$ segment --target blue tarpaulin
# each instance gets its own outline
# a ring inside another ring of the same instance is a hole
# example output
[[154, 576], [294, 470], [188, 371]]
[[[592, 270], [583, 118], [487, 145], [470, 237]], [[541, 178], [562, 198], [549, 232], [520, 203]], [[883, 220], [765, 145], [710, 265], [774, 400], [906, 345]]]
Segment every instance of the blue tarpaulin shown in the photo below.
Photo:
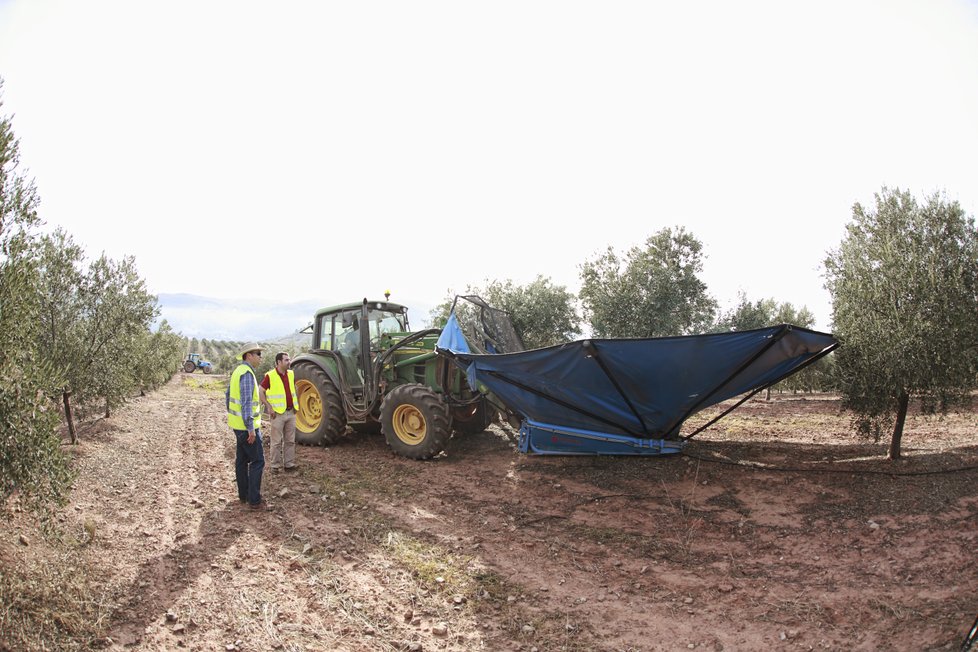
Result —
[[838, 345], [833, 335], [786, 325], [748, 331], [649, 339], [588, 339], [542, 349], [502, 354], [472, 354], [456, 321], [451, 319], [437, 346], [467, 372], [471, 387], [484, 386], [506, 407], [524, 419], [523, 435], [540, 435], [526, 444], [539, 452], [555, 452], [657, 454], [679, 450], [653, 451], [649, 440], [677, 439], [684, 420], [697, 411], [778, 381]]

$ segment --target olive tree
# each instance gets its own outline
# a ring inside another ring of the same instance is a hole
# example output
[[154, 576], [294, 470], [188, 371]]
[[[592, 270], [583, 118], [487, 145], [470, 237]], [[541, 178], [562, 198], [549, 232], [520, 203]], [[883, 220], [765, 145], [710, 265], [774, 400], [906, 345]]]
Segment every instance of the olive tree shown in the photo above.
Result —
[[70, 489], [71, 475], [67, 461], [60, 448], [60, 436], [57, 431], [59, 417], [55, 403], [49, 398], [55, 390], [55, 372], [36, 350], [40, 305], [36, 279], [36, 260], [32, 252], [36, 249], [39, 200], [34, 183], [23, 176], [19, 169], [19, 144], [14, 134], [10, 118], [0, 114], [0, 352], [0, 504], [1, 511], [13, 495], [30, 509], [43, 514], [51, 505], [62, 502]]
[[721, 313], [714, 328], [715, 332], [742, 331], [766, 327], [775, 323], [775, 315], [779, 305], [772, 299], [763, 299], [751, 302], [742, 291], [738, 296], [738, 304], [730, 310]]
[[141, 393], [159, 387], [170, 379], [174, 370], [179, 368], [186, 346], [185, 338], [174, 332], [167, 321], [163, 320], [154, 332], [144, 331], [137, 336], [135, 345], [136, 349], [133, 373]]
[[[79, 387], [83, 399], [104, 401], [105, 415], [123, 403], [129, 394], [140, 385], [136, 372], [138, 356], [145, 353], [140, 346], [140, 339], [148, 333], [152, 322], [158, 314], [156, 298], [147, 291], [144, 280], [137, 274], [134, 258], [128, 257], [116, 262], [103, 255], [90, 266], [79, 292], [81, 312], [80, 326], [83, 333], [84, 347], [81, 352], [81, 361], [77, 376], [84, 380]], [[157, 360], [156, 365], [169, 364], [169, 361]]]
[[36, 343], [38, 354], [54, 372], [52, 380], [59, 389], [71, 441], [75, 442], [77, 437], [74, 424], [71, 396], [74, 388], [84, 386], [86, 380], [82, 371], [84, 364], [85, 334], [82, 325], [82, 308], [78, 290], [84, 281], [84, 273], [82, 269], [83, 251], [64, 230], [59, 229], [40, 238], [35, 249], [38, 291], [39, 295], [38, 332]]
[[[156, 297], [150, 294], [136, 271], [134, 259], [128, 257], [116, 262], [103, 255], [86, 267], [82, 249], [61, 229], [41, 238], [38, 250], [38, 274], [41, 308], [39, 342], [40, 353], [61, 372], [57, 375], [71, 440], [76, 441], [73, 411], [75, 407], [88, 408], [101, 401], [107, 417], [112, 408], [119, 406], [131, 392], [139, 389], [140, 382], [135, 369], [142, 363], [137, 357], [145, 353], [141, 343], [158, 311]], [[173, 371], [172, 360], [159, 359], [154, 363]]]
[[[816, 316], [806, 307], [797, 308], [789, 302], [779, 303], [772, 298], [750, 301], [742, 291], [738, 296], [738, 304], [732, 309], [721, 314], [714, 329], [716, 332], [741, 331], [767, 327], [780, 324], [788, 324], [805, 328], [813, 328]], [[822, 358], [775, 385], [779, 391], [788, 390], [793, 392], [802, 391], [823, 391], [832, 387], [832, 364], [830, 356]], [[770, 399], [771, 388], [767, 388], [767, 394]]]
[[582, 287], [580, 294], [584, 315], [597, 337], [649, 337], [679, 335], [704, 332], [714, 324], [717, 306], [699, 275], [702, 271], [702, 242], [681, 227], [663, 229], [648, 238], [643, 246], [632, 247], [621, 256], [610, 247], [596, 258], [581, 264]]
[[[534, 281], [526, 285], [518, 285], [511, 280], [499, 281], [488, 281], [484, 287], [469, 286], [466, 293], [480, 296], [493, 307], [508, 312], [514, 328], [528, 349], [544, 347], [569, 341], [580, 334], [579, 319], [575, 307], [575, 296], [563, 286], [554, 285], [550, 278], [538, 275]], [[448, 318], [455, 294], [450, 290], [447, 299], [431, 311], [429, 318], [434, 327], [442, 327]]]
[[825, 261], [827, 287], [832, 295], [834, 331], [842, 346], [836, 353], [837, 377], [845, 406], [854, 412], [854, 422], [860, 431], [879, 439], [885, 427], [893, 423], [889, 458], [899, 458], [902, 434], [910, 397], [919, 397], [924, 412], [944, 412], [951, 406], [966, 400], [978, 377], [978, 238], [973, 217], [967, 216], [959, 205], [938, 192], [919, 203], [909, 192], [884, 188], [875, 197], [875, 206], [853, 205], [852, 220], [838, 249], [830, 251]]
[[486, 286], [484, 297], [489, 304], [508, 313], [515, 329], [528, 349], [545, 347], [570, 341], [580, 334], [579, 319], [575, 309], [576, 298], [566, 287], [553, 285], [551, 279], [538, 275], [534, 281], [524, 286], [518, 285], [509, 280], [503, 282], [495, 281]]

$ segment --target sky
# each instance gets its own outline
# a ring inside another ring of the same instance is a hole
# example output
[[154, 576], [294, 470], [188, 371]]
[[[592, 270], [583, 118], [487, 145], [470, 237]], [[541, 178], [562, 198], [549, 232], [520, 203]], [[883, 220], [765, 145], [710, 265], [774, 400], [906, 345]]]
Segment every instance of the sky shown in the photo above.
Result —
[[855, 201], [868, 205], [883, 186], [908, 190], [921, 198], [941, 191], [974, 216], [978, 210], [978, 4], [975, 0], [611, 2], [332, 2], [0, 0], [0, 71], [3, 106], [21, 143], [21, 172], [35, 179], [48, 228], [63, 227], [93, 256], [133, 256], [152, 293], [214, 297], [216, 305], [336, 304], [384, 294], [411, 307], [415, 327], [448, 295], [498, 279], [525, 285], [541, 275], [575, 293], [580, 289], [580, 265], [611, 247], [621, 254], [664, 227], [684, 226], [705, 245], [702, 278], [722, 307], [733, 307], [739, 293], [809, 307], [819, 329], [831, 329], [831, 309], [821, 262], [842, 240]]

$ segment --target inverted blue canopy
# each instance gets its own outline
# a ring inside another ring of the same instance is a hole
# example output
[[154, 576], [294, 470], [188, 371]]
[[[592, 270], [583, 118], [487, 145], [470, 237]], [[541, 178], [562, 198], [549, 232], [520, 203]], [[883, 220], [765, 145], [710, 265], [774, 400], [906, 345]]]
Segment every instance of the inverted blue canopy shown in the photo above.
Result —
[[584, 430], [644, 439], [676, 437], [684, 420], [695, 412], [730, 398], [773, 384], [838, 345], [832, 335], [784, 324], [750, 331], [649, 339], [589, 339], [542, 349], [502, 354], [472, 354], [454, 318], [443, 331], [437, 347], [467, 371], [470, 386], [485, 385], [507, 408], [531, 421]]

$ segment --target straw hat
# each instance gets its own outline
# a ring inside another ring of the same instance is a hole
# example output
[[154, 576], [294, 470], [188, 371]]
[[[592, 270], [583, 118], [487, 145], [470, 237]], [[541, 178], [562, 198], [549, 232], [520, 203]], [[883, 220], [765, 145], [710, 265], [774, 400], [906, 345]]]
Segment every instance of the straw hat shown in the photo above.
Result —
[[247, 345], [239, 351], [237, 357], [239, 360], [243, 360], [245, 355], [250, 352], [256, 351], [258, 352], [262, 352], [262, 347], [256, 343], [252, 343]]

